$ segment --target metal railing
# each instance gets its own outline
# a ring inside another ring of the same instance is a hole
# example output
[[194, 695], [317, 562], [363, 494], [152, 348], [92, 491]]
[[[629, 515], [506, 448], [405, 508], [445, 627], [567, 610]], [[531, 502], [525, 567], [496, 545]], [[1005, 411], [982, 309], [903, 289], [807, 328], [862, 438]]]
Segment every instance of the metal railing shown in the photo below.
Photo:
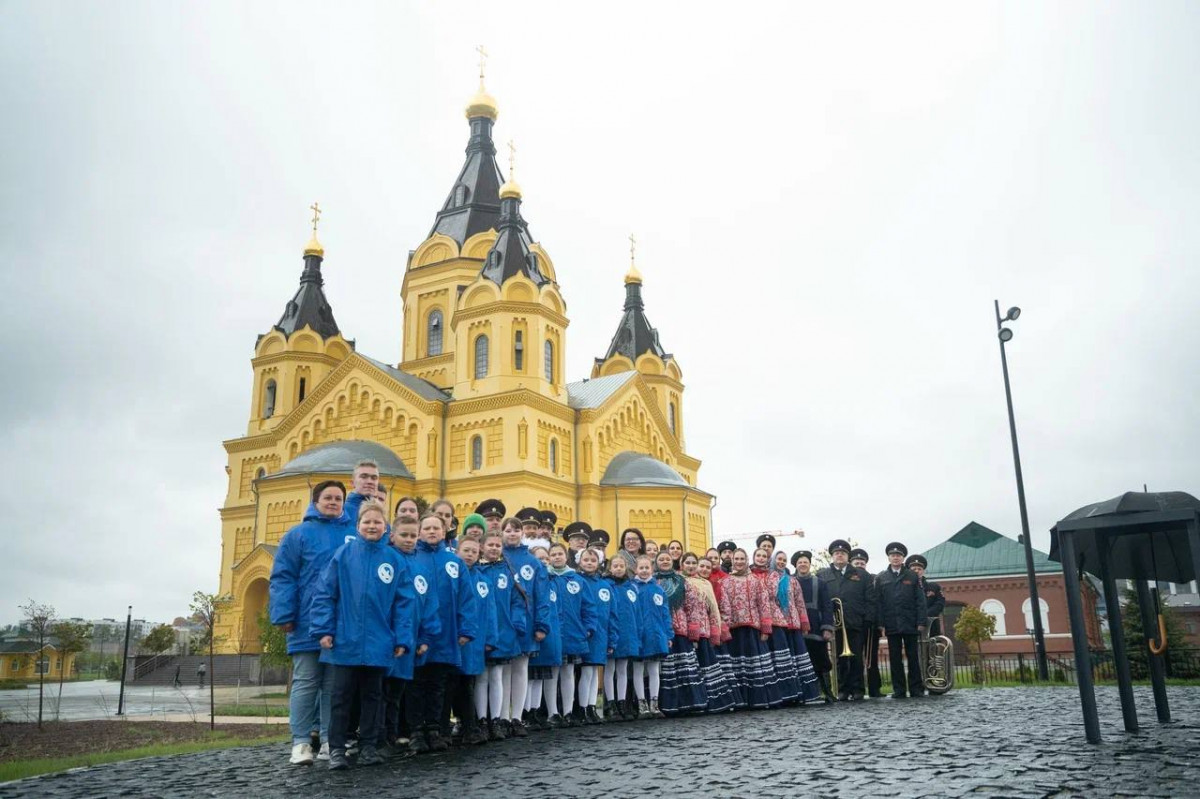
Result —
[[136, 663], [131, 681], [136, 681], [155, 671], [159, 668], [168, 665], [171, 661], [175, 659], [176, 655], [160, 654]]
[[[981, 656], [955, 651], [955, 685], [1010, 683], [1038, 684], [1042, 682], [1037, 679], [1036, 659], [1033, 654], [985, 655]], [[1200, 679], [1200, 648], [1170, 648], [1164, 656], [1168, 678], [1187, 679]], [[1075, 659], [1071, 654], [1049, 654], [1049, 683], [1076, 684]], [[1093, 678], [1098, 682], [1116, 682], [1116, 664], [1111, 650], [1092, 650], [1089, 655]], [[1130, 652], [1129, 660], [1131, 674], [1134, 680], [1148, 679], [1147, 652], [1143, 649]], [[881, 681], [885, 685], [890, 685], [890, 665], [885, 652], [880, 658]]]

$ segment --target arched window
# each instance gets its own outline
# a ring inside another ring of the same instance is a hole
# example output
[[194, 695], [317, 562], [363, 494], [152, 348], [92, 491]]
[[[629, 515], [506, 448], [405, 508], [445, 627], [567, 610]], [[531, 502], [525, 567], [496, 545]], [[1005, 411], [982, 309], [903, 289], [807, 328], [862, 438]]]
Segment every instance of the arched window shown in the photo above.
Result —
[[487, 335], [479, 335], [475, 341], [475, 354], [474, 373], [475, 379], [480, 379], [486, 377], [488, 373], [488, 348], [489, 344]]
[[255, 480], [261, 480], [266, 474], [266, 469], [261, 467], [257, 470]]
[[1006, 635], [1005, 608], [1002, 602], [996, 599], [987, 599], [981, 604], [980, 609], [985, 613], [993, 617], [996, 621], [995, 630], [995, 635], [999, 636]]
[[466, 204], [469, 193], [467, 187], [462, 184], [458, 184], [454, 187], [453, 196], [453, 207], [460, 207]]
[[678, 435], [677, 431], [676, 414], [676, 406], [674, 402], [670, 402], [668, 406], [669, 427], [673, 435]]
[[514, 335], [514, 371], [524, 371], [524, 353], [523, 332], [518, 330]]
[[482, 437], [477, 435], [472, 438], [471, 443], [471, 470], [480, 470], [483, 464], [483, 444]]
[[554, 383], [554, 346], [552, 341], [546, 340], [544, 347], [544, 363], [546, 379], [552, 384]]
[[306, 396], [306, 378], [300, 377], [298, 384], [298, 402], [303, 402]]
[[274, 413], [276, 401], [276, 381], [273, 379], [269, 379], [266, 384], [264, 394], [262, 413], [262, 418], [267, 419], [272, 417]]
[[428, 315], [427, 332], [427, 356], [431, 357], [442, 354], [443, 340], [443, 318], [440, 309], [435, 309]]
[[557, 440], [552, 438], [549, 443], [549, 467], [551, 472], [557, 475], [558, 473], [558, 449]]
[[[1030, 599], [1026, 598], [1022, 605], [1022, 611], [1024, 615], [1026, 631], [1034, 628], [1034, 621], [1031, 609], [1032, 607]], [[1043, 632], [1050, 633], [1050, 627], [1048, 617], [1049, 607], [1047, 602], [1039, 597], [1039, 603], [1041, 610], [1041, 621]]]

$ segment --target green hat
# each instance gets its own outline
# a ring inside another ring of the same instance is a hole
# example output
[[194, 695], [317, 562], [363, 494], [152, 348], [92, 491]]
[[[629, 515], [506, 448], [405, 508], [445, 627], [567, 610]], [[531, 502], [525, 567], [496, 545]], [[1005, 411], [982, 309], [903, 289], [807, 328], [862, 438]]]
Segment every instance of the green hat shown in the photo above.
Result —
[[484, 517], [477, 513], [469, 514], [461, 525], [461, 530], [464, 534], [469, 527], [474, 526], [478, 526], [482, 531], [486, 532], [487, 528], [487, 523]]

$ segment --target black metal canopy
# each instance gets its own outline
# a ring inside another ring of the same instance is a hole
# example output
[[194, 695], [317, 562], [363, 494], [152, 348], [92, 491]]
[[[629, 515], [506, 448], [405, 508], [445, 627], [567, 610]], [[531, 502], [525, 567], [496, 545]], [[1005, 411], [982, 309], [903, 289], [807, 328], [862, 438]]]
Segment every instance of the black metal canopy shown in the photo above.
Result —
[[1106, 545], [1112, 576], [1118, 579], [1143, 579], [1182, 583], [1190, 582], [1197, 577], [1189, 535], [1189, 524], [1200, 522], [1200, 500], [1184, 492], [1164, 492], [1154, 493], [1128, 492], [1117, 497], [1085, 506], [1068, 515], [1051, 529], [1050, 559], [1061, 563], [1060, 541], [1061, 533], [1072, 532], [1080, 568], [1095, 574], [1100, 574], [1099, 548]]

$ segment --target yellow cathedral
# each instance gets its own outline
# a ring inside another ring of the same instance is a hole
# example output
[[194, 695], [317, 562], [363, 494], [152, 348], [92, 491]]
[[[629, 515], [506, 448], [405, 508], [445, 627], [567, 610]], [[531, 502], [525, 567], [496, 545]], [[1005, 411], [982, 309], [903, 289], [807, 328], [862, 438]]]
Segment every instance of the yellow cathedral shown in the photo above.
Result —
[[426, 239], [409, 256], [401, 290], [403, 307], [402, 360], [395, 366], [361, 354], [339, 328], [323, 287], [324, 249], [317, 239], [316, 213], [299, 286], [276, 325], [258, 339], [251, 362], [254, 379], [246, 435], [226, 441], [228, 490], [221, 512], [222, 540], [219, 593], [230, 599], [216, 629], [225, 652], [259, 652], [257, 619], [267, 603], [267, 580], [281, 535], [301, 520], [312, 486], [326, 478], [348, 479], [356, 462], [375, 459], [393, 502], [401, 495], [448, 498], [462, 519], [486, 498], [501, 498], [511, 513], [526, 505], [555, 511], [560, 527], [578, 518], [610, 532], [614, 551], [622, 528], [635, 527], [662, 544], [677, 538], [695, 552], [710, 546], [712, 495], [696, 487], [700, 461], [685, 452], [682, 372], [645, 316], [640, 275], [632, 262], [625, 278], [625, 308], [604, 358], [596, 358], [589, 378], [568, 383], [564, 371], [569, 319], [556, 267], [544, 246], [534, 240], [521, 210], [522, 194], [511, 172], [505, 182], [497, 164], [492, 132], [499, 110], [480, 79], [479, 90], [466, 107], [469, 130], [466, 159]]

